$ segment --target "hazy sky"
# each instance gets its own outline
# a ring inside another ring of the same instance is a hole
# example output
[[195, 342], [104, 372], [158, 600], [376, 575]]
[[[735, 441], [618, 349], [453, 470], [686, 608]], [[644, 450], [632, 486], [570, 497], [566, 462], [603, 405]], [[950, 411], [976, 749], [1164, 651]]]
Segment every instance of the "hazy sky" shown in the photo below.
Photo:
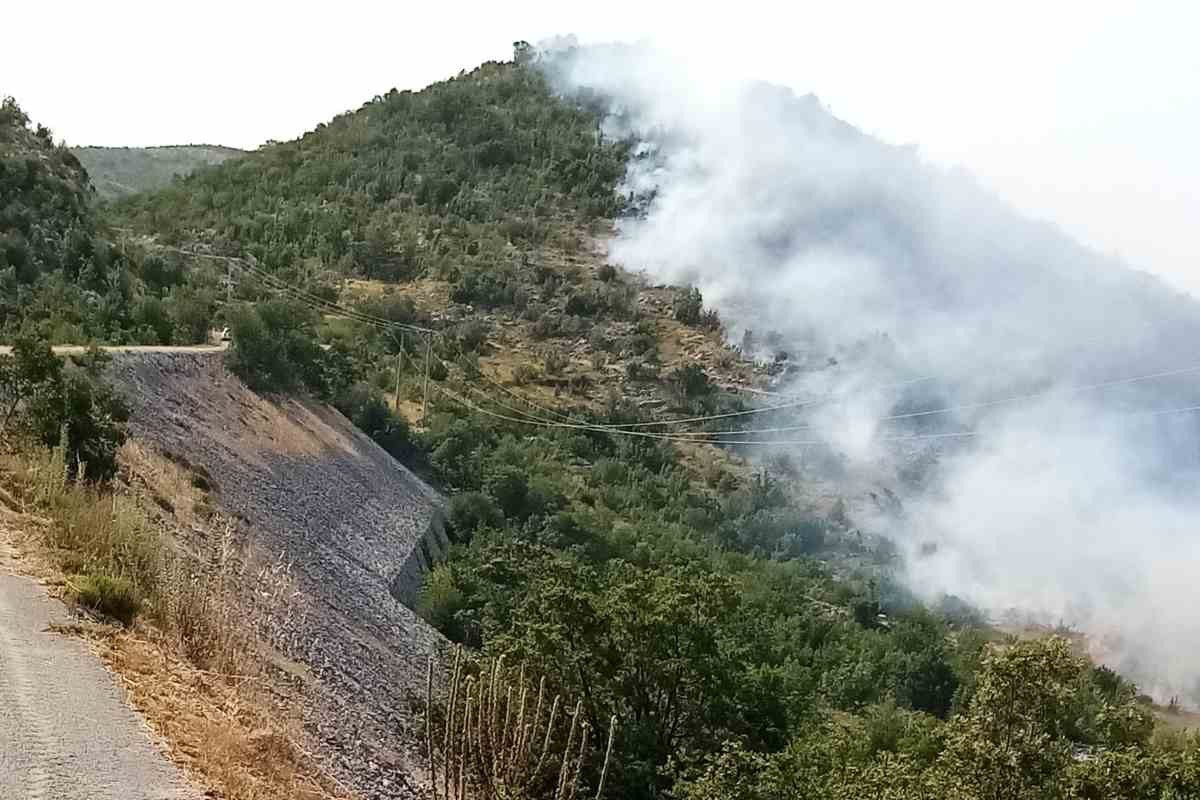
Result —
[[72, 144], [139, 145], [203, 142], [252, 147], [268, 139], [287, 139], [392, 87], [417, 88], [488, 59], [509, 57], [512, 42], [574, 32], [583, 41], [649, 39], [694, 61], [697, 81], [714, 72], [763, 79], [818, 94], [840, 117], [892, 143], [914, 143], [930, 161], [965, 167], [1023, 211], [1052, 220], [1087, 243], [1200, 295], [1200, 46], [1200, 3], [1153, 2], [864, 3], [736, 3], [568, 2], [319, 3], [210, 0], [206, 3], [110, 1], [106, 2], [11, 3], [1, 14], [0, 94], [14, 94], [29, 113]]

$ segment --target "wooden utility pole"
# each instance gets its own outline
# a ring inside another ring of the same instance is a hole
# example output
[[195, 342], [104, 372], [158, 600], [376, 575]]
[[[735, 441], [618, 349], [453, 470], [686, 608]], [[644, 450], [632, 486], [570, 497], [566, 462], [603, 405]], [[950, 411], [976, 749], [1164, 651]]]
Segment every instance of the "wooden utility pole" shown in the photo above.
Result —
[[399, 414], [400, 404], [401, 370], [403, 354], [404, 354], [404, 335], [401, 333], [400, 342], [400, 346], [397, 355], [395, 389], [394, 404], [397, 414]]
[[429, 378], [432, 348], [432, 333], [427, 334], [427, 343], [425, 364], [424, 389], [422, 408], [422, 427], [426, 427], [427, 423], [427, 414], [429, 383]]

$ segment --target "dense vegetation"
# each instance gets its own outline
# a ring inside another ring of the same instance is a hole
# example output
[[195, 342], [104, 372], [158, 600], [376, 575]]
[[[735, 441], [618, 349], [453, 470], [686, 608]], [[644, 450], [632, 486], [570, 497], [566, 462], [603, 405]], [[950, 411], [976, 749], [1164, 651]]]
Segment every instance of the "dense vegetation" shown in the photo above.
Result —
[[[488, 329], [478, 320], [443, 329], [434, 341], [434, 408], [426, 431], [413, 434], [383, 400], [395, 359], [420, 355], [420, 343], [354, 320], [335, 320], [245, 274], [224, 307], [211, 266], [166, 253], [140, 237], [251, 258], [264, 271], [323, 300], [338, 299], [337, 282], [349, 276], [397, 283], [424, 276], [447, 281], [452, 303], [502, 310], [528, 323], [538, 340], [580, 336], [618, 321], [621, 337], [598, 336], [597, 346], [634, 354], [630, 378], [663, 381], [681, 409], [711, 410], [727, 403], [698, 364], [658, 376], [654, 334], [614, 270], [598, 270], [594, 279], [567, 266], [591, 222], [618, 214], [625, 145], [600, 140], [595, 105], [556, 98], [521, 47], [514, 63], [491, 64], [418, 93], [393, 91], [295, 141], [271, 146], [179, 181], [159, 193], [128, 197], [105, 212], [111, 224], [137, 233], [128, 256], [113, 252], [67, 153], [20, 121], [8, 124], [25, 149], [6, 153], [0, 178], [26, 192], [0, 212], [5, 248], [0, 276], [23, 299], [4, 308], [4, 330], [32, 327], [48, 338], [196, 342], [218, 316], [234, 329], [230, 366], [263, 391], [310, 391], [330, 400], [398, 457], [419, 461], [449, 494], [453, 553], [429, 574], [419, 610], [450, 638], [549, 675], [556, 688], [580, 699], [595, 731], [614, 713], [621, 721], [608, 796], [689, 800], [804, 798], [1181, 798], [1200, 794], [1200, 752], [1195, 741], [1156, 733], [1150, 713], [1126, 681], [1077, 657], [1062, 640], [1017, 645], [976, 624], [969, 613], [924, 608], [886, 579], [887, 551], [860, 553], [874, 571], [837, 577], [814, 558], [844, 521], [799, 512], [772, 470], [690, 467], [671, 443], [586, 430], [540, 429], [485, 416], [450, 398], [475, 386]], [[437, 325], [396, 292], [360, 300], [357, 309], [396, 323]], [[711, 330], [720, 324], [695, 291], [685, 291], [670, 310], [677, 322]], [[640, 419], [630, 405], [613, 396], [603, 413], [566, 406], [555, 410], [614, 424]], [[529, 374], [561, 372], [563, 355], [550, 349]], [[400, 396], [417, 385], [406, 376]]]
[[188, 269], [177, 257], [125, 242], [98, 215], [88, 175], [76, 157], [61, 144], [55, 144], [50, 130], [40, 125], [31, 128], [29, 119], [11, 97], [0, 108], [0, 341], [10, 341], [23, 331], [55, 343], [192, 343], [205, 340], [216, 309], [216, 278], [206, 271]]
[[296, 280], [315, 270], [396, 281], [425, 273], [451, 275], [470, 271], [483, 281], [495, 280], [495, 272], [520, 259], [520, 253], [556, 234], [555, 222], [611, 216], [620, 206], [612, 188], [623, 172], [625, 147], [598, 141], [597, 115], [588, 109], [558, 102], [538, 71], [490, 62], [467, 75], [435, 85], [419, 93], [392, 91], [294, 141], [267, 147], [217, 168], [203, 171], [160, 193], [130, 197], [118, 206], [118, 215], [136, 228], [169, 241], [189, 241], [199, 237], [255, 257], [262, 266]]
[[61, 450], [64, 459], [66, 476], [95, 482], [111, 479], [116, 470], [116, 451], [125, 440], [124, 424], [129, 414], [101, 374], [106, 358], [101, 352], [89, 352], [66, 363], [54, 355], [47, 343], [26, 337], [17, 339], [10, 357], [0, 359], [0, 451], [32, 445]]
[[[1185, 797], [1200, 789], [1200, 752], [1194, 739], [1155, 737], [1153, 717], [1129, 683], [1073, 653], [1064, 639], [1016, 645], [973, 623], [969, 614], [932, 613], [892, 586], [865, 579], [837, 581], [805, 553], [819, 551], [823, 531], [837, 523], [797, 514], [770, 471], [741, 477], [715, 468], [706, 484], [687, 472], [669, 447], [589, 432], [538, 433], [445, 409], [425, 436], [431, 465], [442, 482], [457, 489], [449, 509], [456, 551], [429, 575], [420, 611], [451, 638], [549, 673], [570, 696], [581, 697], [589, 723], [599, 731], [612, 713], [622, 720], [613, 796], [640, 798], [800, 798]], [[619, 412], [599, 422], [628, 421]]]

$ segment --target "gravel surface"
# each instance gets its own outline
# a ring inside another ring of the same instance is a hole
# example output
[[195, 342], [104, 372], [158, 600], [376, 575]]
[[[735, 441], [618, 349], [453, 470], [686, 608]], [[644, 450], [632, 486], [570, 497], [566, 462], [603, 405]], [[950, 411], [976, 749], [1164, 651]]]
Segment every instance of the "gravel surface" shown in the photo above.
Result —
[[211, 477], [213, 499], [220, 512], [239, 520], [239, 539], [266, 561], [281, 558], [290, 565], [297, 590], [284, 607], [270, 610], [282, 629], [276, 639], [286, 656], [303, 665], [308, 696], [306, 727], [337, 778], [368, 798], [414, 797], [411, 775], [419, 770], [420, 758], [409, 758], [414, 699], [423, 694], [426, 657], [445, 641], [398, 599], [414, 598], [424, 566], [446, 550], [442, 521], [443, 498], [328, 406], [290, 399], [268, 400], [253, 393], [224, 369], [221, 354], [118, 354], [112, 368], [116, 384], [124, 390], [132, 407], [131, 434]]
[[65, 607], [31, 579], [6, 573], [0, 568], [0, 798], [19, 800], [180, 800], [200, 797], [151, 740], [149, 728], [125, 703], [122, 690], [81, 639], [49, 632], [49, 625], [71, 620]]
[[[227, 343], [218, 345], [189, 345], [185, 346], [153, 345], [101, 346], [100, 350], [112, 354], [181, 353], [204, 354], [219, 353], [227, 349]], [[89, 347], [81, 345], [54, 345], [51, 350], [57, 355], [81, 355], [87, 352]], [[0, 345], [0, 356], [12, 355], [12, 347], [8, 345]]]

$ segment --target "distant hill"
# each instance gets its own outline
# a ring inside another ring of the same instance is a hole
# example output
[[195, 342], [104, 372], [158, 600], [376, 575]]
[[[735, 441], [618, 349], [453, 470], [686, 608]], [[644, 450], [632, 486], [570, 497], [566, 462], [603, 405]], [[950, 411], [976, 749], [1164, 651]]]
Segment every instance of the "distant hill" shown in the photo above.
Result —
[[71, 149], [86, 169], [99, 196], [106, 199], [121, 197], [140, 191], [152, 191], [167, 186], [175, 176], [188, 175], [201, 166], [215, 165], [246, 152], [238, 149], [212, 145], [181, 145], [143, 148], [113, 147], [80, 147]]

